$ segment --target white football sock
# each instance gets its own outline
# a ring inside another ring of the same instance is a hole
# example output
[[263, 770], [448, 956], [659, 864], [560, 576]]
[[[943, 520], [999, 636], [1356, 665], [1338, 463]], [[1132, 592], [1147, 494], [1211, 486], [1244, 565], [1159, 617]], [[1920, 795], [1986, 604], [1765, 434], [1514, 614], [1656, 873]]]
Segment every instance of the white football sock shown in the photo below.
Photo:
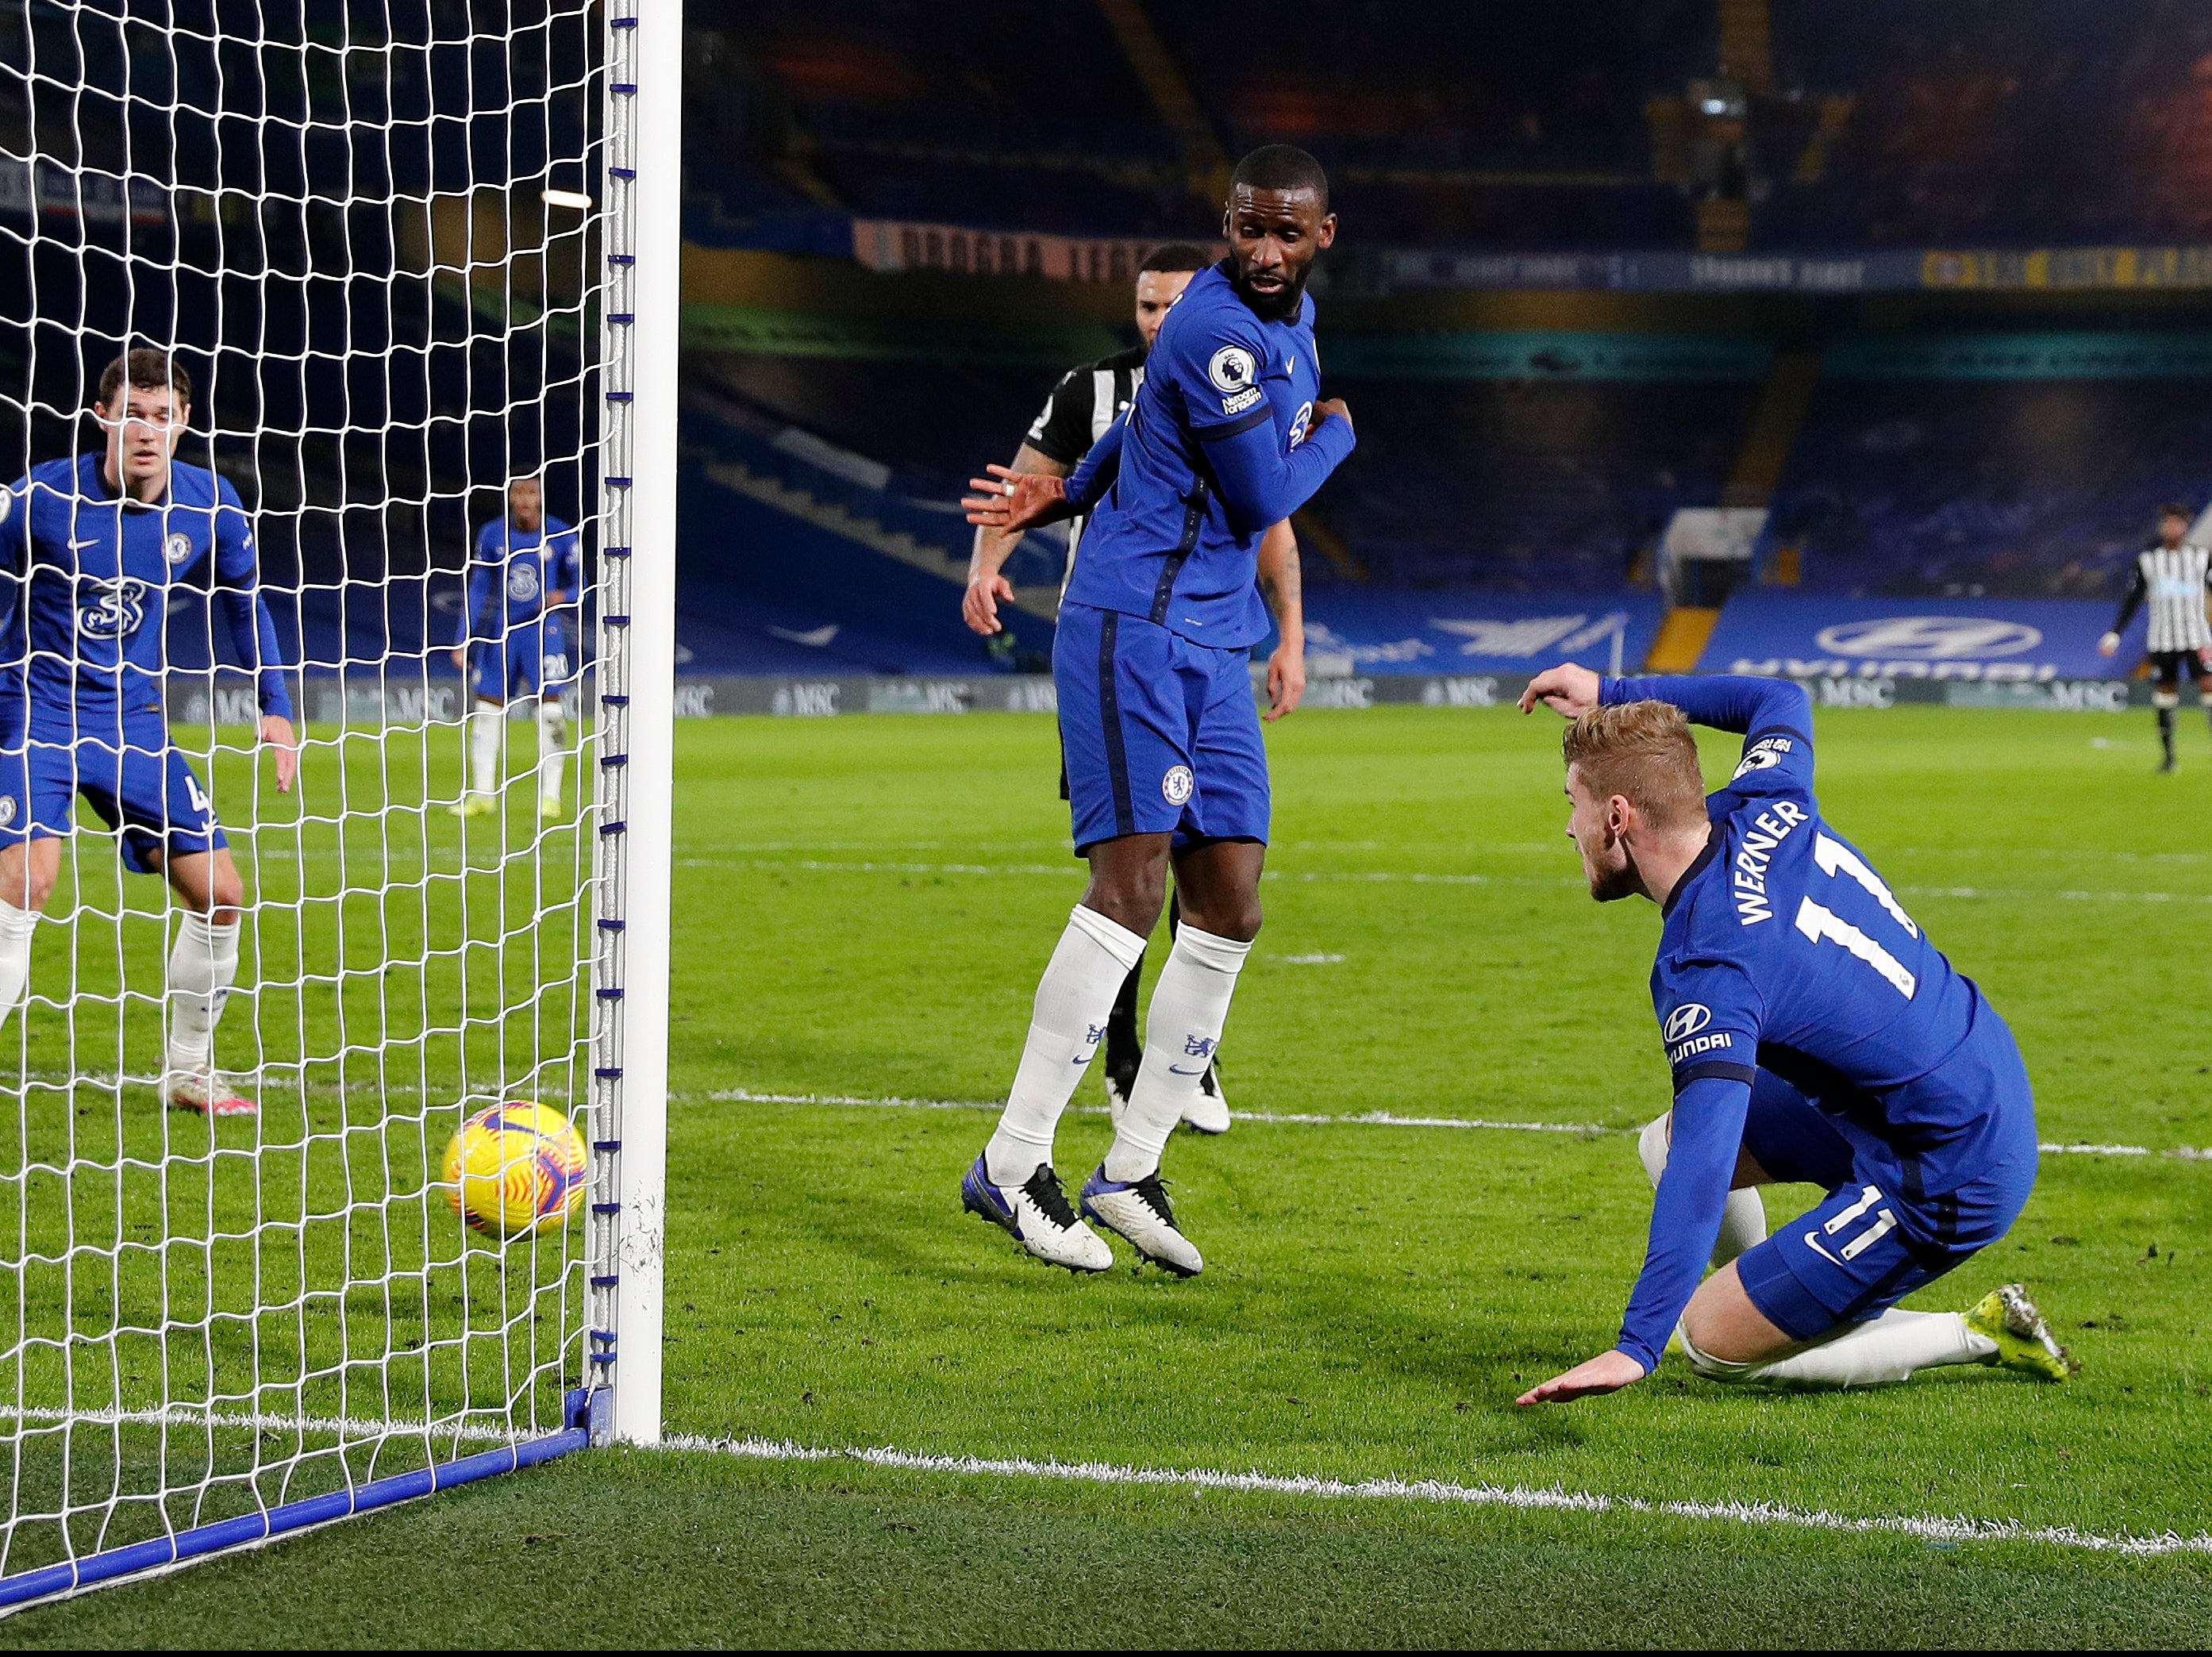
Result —
[[180, 916], [177, 936], [167, 965], [168, 1061], [170, 1070], [202, 1076], [212, 1070], [212, 1038], [238, 970], [240, 922], [216, 926], [204, 915], [186, 910]]
[[506, 709], [502, 705], [479, 699], [471, 714], [471, 792], [488, 796], [497, 791], [500, 748]]
[[1198, 1089], [1221, 1035], [1237, 976], [1252, 945], [1200, 932], [1186, 920], [1176, 932], [1173, 946], [1155, 986], [1148, 1012], [1144, 1059], [1103, 1166], [1108, 1180], [1133, 1182], [1156, 1171], [1164, 1145]]
[[24, 996], [30, 968], [33, 937], [40, 917], [38, 911], [24, 911], [0, 900], [0, 1020], [19, 1005]]
[[1093, 910], [1078, 905], [1039, 983], [1024, 1050], [1006, 1106], [986, 1149], [986, 1168], [994, 1183], [1013, 1185], [1027, 1179], [1039, 1163], [1050, 1162], [1055, 1126], [1103, 1037], [1109, 1012], [1122, 982], [1144, 952], [1146, 940]]
[[1923, 1313], [1893, 1308], [1874, 1321], [1849, 1326], [1844, 1332], [1791, 1357], [1761, 1365], [1726, 1362], [1696, 1351], [1684, 1333], [1683, 1344], [1694, 1369], [1711, 1378], [1725, 1381], [1793, 1383], [1797, 1386], [1841, 1388], [1905, 1381], [1917, 1369], [1979, 1362], [1996, 1351], [1996, 1343], [1970, 1329], [1958, 1312]]
[[[1762, 1198], [1757, 1187], [1747, 1187], [1729, 1192], [1709, 1265], [1717, 1270], [1767, 1237], [1767, 1228]], [[1670, 1139], [1671, 1112], [1646, 1125], [1639, 1137], [1638, 1151], [1655, 1189], [1665, 1170]]]
[[558, 803], [563, 789], [566, 752], [565, 719], [559, 701], [550, 696], [542, 700], [538, 709], [539, 762], [539, 789], [541, 799]]

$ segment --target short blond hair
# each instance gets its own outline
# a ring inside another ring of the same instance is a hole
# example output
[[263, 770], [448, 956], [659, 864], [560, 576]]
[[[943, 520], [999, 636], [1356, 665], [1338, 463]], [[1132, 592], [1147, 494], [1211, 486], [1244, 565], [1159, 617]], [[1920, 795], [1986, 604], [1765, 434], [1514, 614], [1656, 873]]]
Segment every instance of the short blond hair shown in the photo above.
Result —
[[1683, 712], [1673, 705], [1656, 701], [1643, 701], [1594, 708], [1569, 723], [1563, 735], [1563, 753], [1568, 766], [1580, 768], [1583, 788], [1601, 801], [1617, 795], [1627, 798], [1659, 831], [1668, 832], [1705, 820], [1704, 783], [1696, 743]]

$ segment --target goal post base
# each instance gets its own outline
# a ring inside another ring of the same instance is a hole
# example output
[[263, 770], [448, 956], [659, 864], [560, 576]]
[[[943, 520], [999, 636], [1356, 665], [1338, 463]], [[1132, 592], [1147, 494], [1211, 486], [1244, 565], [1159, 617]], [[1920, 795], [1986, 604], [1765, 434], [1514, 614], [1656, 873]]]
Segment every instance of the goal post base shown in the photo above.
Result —
[[547, 1461], [586, 1448], [592, 1442], [592, 1423], [606, 1419], [610, 1399], [605, 1388], [574, 1389], [567, 1394], [566, 1428], [544, 1436], [496, 1448], [338, 1490], [0, 1578], [0, 1617], [44, 1600], [149, 1574], [228, 1551], [236, 1550]]

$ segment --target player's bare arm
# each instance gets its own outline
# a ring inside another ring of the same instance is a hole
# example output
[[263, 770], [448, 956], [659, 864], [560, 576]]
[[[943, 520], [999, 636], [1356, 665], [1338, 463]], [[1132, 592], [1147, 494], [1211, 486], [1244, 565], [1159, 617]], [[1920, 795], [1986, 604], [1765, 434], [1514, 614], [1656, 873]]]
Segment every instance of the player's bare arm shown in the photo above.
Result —
[[1267, 672], [1269, 707], [1263, 718], [1271, 723], [1295, 711], [1301, 702], [1306, 683], [1301, 572], [1298, 547], [1291, 525], [1286, 519], [1268, 530], [1258, 550], [1257, 578], [1262, 593], [1275, 617], [1279, 640], [1269, 660]]
[[[962, 608], [963, 619], [973, 632], [988, 636], [1003, 630], [996, 612], [1000, 601], [1012, 601], [1014, 590], [1000, 572], [1024, 531], [986, 526], [977, 529]], [[1010, 469], [1015, 474], [1066, 477], [1073, 468], [1024, 443]]]

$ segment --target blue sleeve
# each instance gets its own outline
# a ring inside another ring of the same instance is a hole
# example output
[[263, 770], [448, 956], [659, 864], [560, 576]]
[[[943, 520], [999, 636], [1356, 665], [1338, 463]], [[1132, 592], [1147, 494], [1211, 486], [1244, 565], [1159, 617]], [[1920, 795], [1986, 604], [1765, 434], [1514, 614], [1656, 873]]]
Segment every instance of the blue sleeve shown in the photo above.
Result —
[[494, 566], [485, 545], [495, 525], [488, 525], [479, 533], [467, 574], [464, 601], [453, 643], [456, 647], [466, 647], [478, 636], [477, 624], [491, 592], [494, 580]]
[[0, 572], [20, 574], [29, 567], [31, 480], [27, 476], [0, 489]]
[[581, 578], [580, 534], [573, 525], [560, 525], [556, 536], [556, 590], [574, 596], [579, 593]]
[[1303, 507], [1354, 448], [1355, 438], [1349, 422], [1332, 416], [1322, 421], [1304, 440], [1285, 453], [1268, 406], [1264, 403], [1251, 412], [1261, 418], [1199, 433], [1231, 520], [1243, 533], [1262, 531]]
[[1065, 485], [1065, 498], [1074, 513], [1091, 512], [1117, 476], [1128, 417], [1125, 412], [1109, 426], [1079, 462]]
[[1694, 1081], [1674, 1096], [1668, 1160], [1656, 1193], [1645, 1261], [1623, 1320], [1618, 1348], [1651, 1372], [1697, 1286], [1714, 1246], [1741, 1147], [1751, 1091], [1749, 1080], [1711, 1074]]
[[1812, 737], [1811, 700], [1802, 687], [1788, 679], [1741, 675], [1708, 675], [1609, 678], [1601, 679], [1599, 701], [1608, 706], [1644, 700], [1662, 701], [1679, 707], [1692, 721], [1720, 730], [1755, 736], [1769, 731], [1791, 731], [1810, 744]]
[[216, 595], [241, 665], [257, 676], [258, 705], [264, 713], [289, 719], [294, 713], [285, 681], [283, 657], [270, 611], [259, 588], [252, 529], [236, 495], [226, 480], [221, 486], [213, 530]]

